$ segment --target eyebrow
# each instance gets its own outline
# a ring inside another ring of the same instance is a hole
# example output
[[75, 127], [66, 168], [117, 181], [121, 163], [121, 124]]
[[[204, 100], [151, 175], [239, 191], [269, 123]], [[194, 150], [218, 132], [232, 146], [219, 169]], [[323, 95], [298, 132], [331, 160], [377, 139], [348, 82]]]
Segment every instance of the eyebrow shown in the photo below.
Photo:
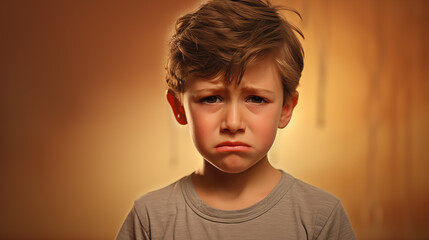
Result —
[[262, 93], [273, 94], [274, 94], [274, 91], [266, 89], [255, 87], [249, 86], [245, 86], [241, 88], [245, 91], [252, 92]]
[[[228, 87], [223, 84], [222, 82], [218, 81], [213, 81], [212, 84], [208, 84], [199, 89], [195, 89], [193, 90], [197, 93], [206, 92], [212, 92], [223, 91], [227, 89]], [[252, 92], [270, 94], [274, 94], [275, 92], [271, 90], [263, 88], [256, 87], [254, 86], [248, 85], [246, 86], [242, 86], [240, 87], [241, 91], [248, 92]]]
[[195, 89], [193, 90], [196, 92], [216, 91], [218, 91], [226, 89], [226, 87], [222, 81], [216, 80], [211, 80], [213, 81], [209, 81], [202, 83], [201, 84], [201, 85]]
[[211, 92], [222, 91], [226, 89], [224, 86], [209, 86], [211, 87], [205, 87], [200, 89], [196, 89], [193, 91], [197, 93], [204, 92]]

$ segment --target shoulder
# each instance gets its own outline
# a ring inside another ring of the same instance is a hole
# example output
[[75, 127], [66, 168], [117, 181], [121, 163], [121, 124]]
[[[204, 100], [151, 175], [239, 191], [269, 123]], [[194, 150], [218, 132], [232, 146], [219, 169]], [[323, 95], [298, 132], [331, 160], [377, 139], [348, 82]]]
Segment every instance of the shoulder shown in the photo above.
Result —
[[179, 188], [180, 183], [183, 178], [179, 180], [166, 186], [156, 190], [149, 192], [145, 194], [140, 197], [134, 202], [136, 206], [139, 206], [147, 204], [151, 204], [155, 202], [163, 201], [167, 197], [177, 192], [180, 192], [180, 186]]
[[172, 203], [176, 201], [180, 198], [182, 198], [182, 194], [180, 186], [181, 181], [187, 177], [183, 177], [183, 178], [169, 185], [159, 189], [150, 192], [145, 194], [136, 200], [135, 200], [134, 204], [136, 211], [141, 213], [143, 212], [150, 211], [150, 209], [158, 209], [158, 208]]
[[134, 203], [134, 205], [123, 224], [119, 233], [116, 239], [150, 239], [151, 233], [152, 235], [151, 225], [162, 225], [162, 220], [171, 215], [171, 210], [175, 207], [165, 207], [172, 203], [177, 202], [181, 195], [181, 192], [178, 188], [182, 179], [158, 190], [153, 191], [146, 194], [137, 199]]
[[339, 239], [355, 239], [351, 225], [345, 212], [340, 200], [332, 194], [326, 191], [295, 178], [293, 184], [287, 194], [287, 198], [292, 202], [293, 207], [300, 215], [302, 219], [309, 227], [311, 224], [313, 231], [313, 237], [319, 239], [331, 239], [330, 236], [343, 236]]
[[189, 176], [185, 176], [179, 180], [167, 186], [162, 188], [145, 194], [139, 198], [134, 202], [134, 207], [135, 211], [139, 218], [143, 226], [150, 228], [150, 222], [160, 224], [176, 213], [177, 209], [185, 205], [185, 201], [182, 193], [181, 186], [182, 182]]
[[295, 178], [292, 186], [289, 192], [294, 201], [298, 201], [301, 205], [310, 207], [315, 208], [325, 209], [329, 211], [329, 209], [332, 209], [341, 202], [337, 197], [330, 193], [324, 190], [307, 183], [301, 180]]

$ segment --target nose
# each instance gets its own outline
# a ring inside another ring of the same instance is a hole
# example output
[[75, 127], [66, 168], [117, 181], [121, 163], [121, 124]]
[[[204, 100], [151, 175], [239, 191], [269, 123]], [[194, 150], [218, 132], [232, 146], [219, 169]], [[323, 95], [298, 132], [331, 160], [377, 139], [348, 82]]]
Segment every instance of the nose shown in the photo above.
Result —
[[240, 132], [244, 132], [245, 130], [245, 125], [243, 121], [242, 120], [242, 115], [240, 112], [240, 108], [237, 103], [231, 103], [227, 105], [229, 106], [225, 106], [224, 113], [224, 117], [223, 121], [221, 125], [221, 131], [224, 132], [235, 133]]

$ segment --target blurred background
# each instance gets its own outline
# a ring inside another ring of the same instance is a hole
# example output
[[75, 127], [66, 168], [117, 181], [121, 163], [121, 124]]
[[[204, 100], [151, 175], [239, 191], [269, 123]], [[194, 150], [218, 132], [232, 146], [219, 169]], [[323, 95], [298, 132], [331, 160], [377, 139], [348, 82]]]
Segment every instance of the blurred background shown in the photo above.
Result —
[[[202, 161], [192, 144], [186, 126], [180, 126], [175, 122], [165, 99], [164, 67], [168, 41], [176, 18], [199, 5], [196, 0], [128, 1], [93, 1], [1, 0], [0, 5], [0, 81], [1, 85], [0, 126], [0, 239], [113, 239], [136, 198], [147, 192], [164, 186], [195, 170]], [[272, 1], [276, 4], [284, 4], [300, 11], [304, 20], [292, 14], [284, 14], [304, 31], [305, 66], [299, 90], [300, 99], [290, 125], [280, 132], [269, 156], [274, 165], [309, 183], [333, 193], [341, 199], [359, 239], [426, 239], [429, 234], [429, 126], [429, 53], [428, 44], [429, 2], [424, 0], [299, 0]]]

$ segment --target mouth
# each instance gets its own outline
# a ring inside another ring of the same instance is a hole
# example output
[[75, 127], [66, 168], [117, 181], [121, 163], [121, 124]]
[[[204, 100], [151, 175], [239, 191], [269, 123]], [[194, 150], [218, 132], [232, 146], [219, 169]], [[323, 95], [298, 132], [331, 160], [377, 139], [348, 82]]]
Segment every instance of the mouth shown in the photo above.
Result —
[[248, 151], [252, 148], [248, 144], [240, 142], [236, 142], [226, 141], [228, 142], [223, 142], [215, 146], [215, 150], [218, 152], [243, 152]]

